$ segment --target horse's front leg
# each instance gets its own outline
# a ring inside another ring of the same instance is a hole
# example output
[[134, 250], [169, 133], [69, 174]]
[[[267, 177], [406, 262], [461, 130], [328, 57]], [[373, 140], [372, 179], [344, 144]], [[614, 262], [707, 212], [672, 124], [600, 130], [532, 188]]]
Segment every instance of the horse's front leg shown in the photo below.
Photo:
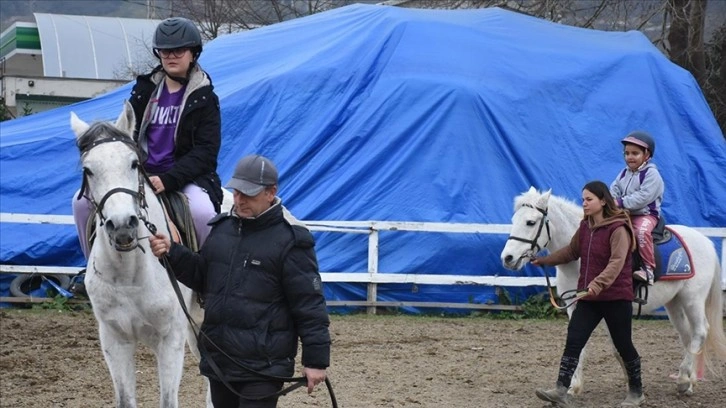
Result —
[[587, 351], [587, 344], [582, 350], [580, 354], [578, 364], [576, 369], [572, 377], [571, 382], [569, 393], [573, 395], [577, 395], [581, 394], [584, 389], [583, 369], [586, 357]]
[[[586, 358], [587, 352], [587, 344], [583, 348], [580, 354], [577, 367], [572, 377], [570, 386], [569, 393], [573, 395], [577, 395], [581, 394], [584, 389], [583, 369]], [[576, 306], [575, 304], [574, 306], [567, 309], [568, 318], [571, 319]]]
[[104, 358], [108, 367], [114, 385], [116, 408], [136, 408], [135, 387], [135, 362], [134, 355], [136, 347], [136, 342], [126, 339], [124, 335], [111, 323], [99, 321], [99, 335]]
[[185, 329], [181, 326], [172, 329], [159, 341], [155, 348], [160, 386], [160, 408], [178, 408], [178, 396], [179, 388], [183, 371], [185, 338], [184, 337]]

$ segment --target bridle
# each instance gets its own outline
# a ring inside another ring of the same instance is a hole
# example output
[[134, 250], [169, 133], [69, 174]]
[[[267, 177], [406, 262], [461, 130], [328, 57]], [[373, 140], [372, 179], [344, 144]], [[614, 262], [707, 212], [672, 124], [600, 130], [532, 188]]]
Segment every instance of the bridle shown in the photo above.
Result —
[[[513, 240], [527, 243], [531, 245], [529, 249], [522, 254], [517, 260], [517, 262], [523, 258], [532, 258], [551, 242], [551, 235], [547, 209], [540, 208], [529, 204], [522, 204], [523, 207], [533, 208], [541, 213], [542, 217], [539, 222], [537, 232], [533, 239], [527, 239], [510, 235], [507, 240]], [[564, 310], [575, 304], [579, 300], [588, 294], [587, 290], [570, 290], [565, 292], [560, 296], [556, 296], [552, 288], [549, 275], [546, 268], [542, 268], [546, 279], [551, 305], [558, 310]], [[538, 241], [544, 229], [547, 233], [547, 241], [544, 246], [540, 246]]]
[[547, 241], [544, 245], [545, 248], [549, 243], [551, 239], [551, 236], [547, 209], [543, 209], [529, 204], [523, 204], [522, 206], [534, 209], [538, 211], [543, 215], [539, 222], [537, 232], [533, 239], [527, 239], [510, 235], [507, 240], [514, 240], [527, 243], [531, 245], [529, 249], [523, 253], [517, 261], [518, 261], [526, 257], [532, 257], [544, 248], [537, 243], [544, 228], [547, 232]]
[[[77, 200], [84, 196], [89, 200], [100, 220], [100, 227], [104, 225], [107, 219], [103, 212], [104, 206], [108, 199], [113, 195], [119, 193], [124, 193], [133, 197], [137, 208], [136, 214], [139, 219], [143, 221], [146, 227], [150, 230], [156, 230], [155, 226], [148, 221], [148, 204], [145, 192], [145, 183], [151, 184], [148, 175], [140, 164], [137, 166], [138, 182], [138, 186], [136, 191], [121, 187], [113, 188], [106, 192], [99, 202], [86, 193], [89, 185], [87, 172], [83, 171], [83, 178], [81, 187], [78, 195]], [[86, 154], [95, 147], [102, 144], [113, 142], [121, 142], [131, 148], [138, 158], [138, 149], [136, 143], [132, 140], [126, 137], [114, 136], [109, 136], [94, 141], [82, 150], [82, 155]], [[137, 248], [144, 250], [137, 244], [128, 248], [122, 248], [116, 247], [116, 249], [123, 252], [127, 252]]]

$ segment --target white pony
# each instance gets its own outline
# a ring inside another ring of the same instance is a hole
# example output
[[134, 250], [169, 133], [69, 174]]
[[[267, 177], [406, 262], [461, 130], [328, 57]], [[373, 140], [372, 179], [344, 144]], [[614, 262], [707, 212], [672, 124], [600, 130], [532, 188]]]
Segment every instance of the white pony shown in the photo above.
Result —
[[[160, 393], [160, 408], [178, 408], [178, 392], [183, 370], [185, 337], [193, 354], [199, 358], [195, 334], [187, 320], [164, 268], [150, 250], [148, 242], [149, 229], [152, 224], [162, 233], [171, 236], [162, 207], [141, 168], [136, 146], [131, 137], [135, 121], [132, 106], [127, 102], [115, 125], [100, 122], [90, 125], [71, 113], [71, 127], [76, 134], [82, 162], [85, 193], [96, 208], [96, 239], [89, 256], [85, 284], [99, 328], [99, 335], [103, 354], [113, 380], [116, 407], [136, 407], [135, 352], [139, 343], [147, 345], [156, 354]], [[197, 322], [202, 322], [203, 312], [190, 288], [180, 285], [186, 307]], [[207, 386], [207, 407], [212, 408], [209, 390]]]
[[[722, 299], [719, 261], [713, 244], [707, 237], [693, 229], [682, 225], [669, 225], [670, 229], [676, 232], [691, 251], [695, 276], [686, 280], [657, 281], [649, 290], [648, 302], [641, 311], [647, 314], [664, 305], [671, 322], [678, 332], [684, 347], [684, 353], [677, 377], [677, 388], [679, 393], [688, 395], [692, 394], [697, 375], [694, 365], [694, 359], [698, 358], [700, 366], [704, 361], [716, 376], [721, 374], [715, 365], [710, 364], [712, 358], [726, 360], [726, 344], [722, 316]], [[554, 251], [569, 244], [571, 238], [579, 227], [583, 214], [581, 207], [573, 202], [551, 195], [550, 191], [541, 193], [532, 188], [515, 199], [511, 233], [500, 257], [505, 268], [519, 271], [535, 253], [546, 247]], [[557, 266], [556, 292], [560, 294], [576, 289], [579, 273], [579, 260], [570, 263]], [[582, 370], [587, 349], [583, 349], [577, 369], [572, 379], [571, 392], [579, 395], [583, 386]], [[567, 311], [570, 317], [574, 307], [570, 307]]]

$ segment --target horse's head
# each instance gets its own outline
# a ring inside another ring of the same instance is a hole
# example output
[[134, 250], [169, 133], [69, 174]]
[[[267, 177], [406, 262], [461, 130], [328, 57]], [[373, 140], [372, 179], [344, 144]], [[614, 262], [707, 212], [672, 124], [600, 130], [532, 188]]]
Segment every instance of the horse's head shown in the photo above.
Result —
[[134, 111], [127, 101], [123, 111], [114, 125], [104, 122], [97, 122], [90, 125], [80, 119], [72, 111], [70, 120], [71, 126], [76, 135], [83, 171], [83, 184], [79, 195], [85, 195], [94, 206], [104, 231], [108, 234], [109, 241], [118, 251], [130, 251], [138, 246], [138, 234], [137, 230], [142, 213], [146, 206], [145, 199], [145, 181], [136, 144], [131, 137], [135, 124]]
[[551, 238], [548, 216], [548, 208], [551, 190], [543, 193], [539, 192], [532, 186], [528, 191], [517, 197], [514, 202], [514, 210], [510, 235], [500, 257], [505, 268], [513, 270], [518, 270], [538, 252], [542, 250], [549, 242]]

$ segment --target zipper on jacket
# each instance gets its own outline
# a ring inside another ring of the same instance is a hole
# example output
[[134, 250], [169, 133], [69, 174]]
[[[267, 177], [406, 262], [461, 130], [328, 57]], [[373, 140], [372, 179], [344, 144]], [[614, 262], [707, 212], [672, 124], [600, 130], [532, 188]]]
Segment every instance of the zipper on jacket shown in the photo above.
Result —
[[589, 269], [589, 265], [591, 249], [592, 240], [593, 238], [594, 232], [591, 228], [590, 231], [590, 238], [588, 244], [587, 254], [587, 258], [585, 274], [585, 287], [587, 287], [589, 283], [588, 281]]

